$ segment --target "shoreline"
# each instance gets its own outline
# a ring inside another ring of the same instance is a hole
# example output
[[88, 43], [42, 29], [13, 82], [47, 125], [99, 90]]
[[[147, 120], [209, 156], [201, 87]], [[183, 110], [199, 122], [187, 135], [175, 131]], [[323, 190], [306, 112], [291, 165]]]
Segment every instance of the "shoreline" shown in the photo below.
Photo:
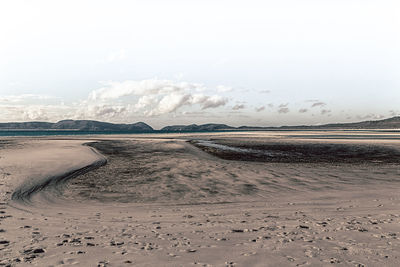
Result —
[[[340, 139], [340, 137], [346, 137], [347, 134], [356, 133], [368, 133], [372, 135], [379, 133], [385, 136], [380, 138], [385, 139], [398, 139], [398, 133], [400, 133], [400, 129], [394, 128], [383, 128], [359, 129], [355, 128], [343, 129], [340, 128], [334, 129], [325, 128], [327, 129], [314, 128], [306, 129], [294, 129], [273, 129], [251, 130], [246, 129], [209, 131], [184, 131], [180, 132], [174, 131], [167, 131], [155, 130], [152, 132], [138, 132], [104, 131], [91, 131], [69, 130], [68, 129], [62, 130], [45, 130], [39, 129], [30, 130], [20, 129], [8, 130], [0, 129], [0, 137], [7, 138], [39, 138], [43, 137], [47, 138], [56, 137], [88, 137], [90, 138], [98, 136], [111, 136], [113, 135], [122, 137], [127, 136], [140, 136], [153, 135], [157, 136], [180, 135], [198, 135], [196, 134], [204, 135], [227, 134], [244, 134], [248, 133], [252, 134], [275, 133], [282, 133], [286, 134], [291, 132], [296, 133], [302, 132], [308, 134], [316, 132], [325, 133], [329, 132], [336, 133], [344, 133], [341, 135], [332, 135], [331, 139]], [[321, 135], [320, 139], [325, 139], [324, 135]], [[394, 134], [389, 137], [388, 133]], [[319, 137], [313, 136], [314, 140]]]

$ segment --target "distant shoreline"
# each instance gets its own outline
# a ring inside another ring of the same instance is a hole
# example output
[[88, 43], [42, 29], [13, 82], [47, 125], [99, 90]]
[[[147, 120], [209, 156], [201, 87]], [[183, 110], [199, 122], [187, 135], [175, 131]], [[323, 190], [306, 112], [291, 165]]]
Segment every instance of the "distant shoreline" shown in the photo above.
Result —
[[69, 129], [63, 130], [50, 129], [46, 130], [38, 129], [0, 129], [0, 136], [7, 137], [27, 136], [25, 137], [34, 136], [74, 136], [85, 135], [83, 136], [92, 135], [118, 135], [137, 134], [141, 135], [146, 134], [182, 134], [205, 133], [226, 133], [233, 132], [231, 133], [246, 132], [297, 132], [295, 131], [314, 132], [312, 131], [325, 132], [329, 131], [332, 132], [371, 132], [394, 133], [399, 133], [400, 129], [331, 129], [328, 128], [324, 129], [320, 128], [292, 129], [280, 129], [275, 128], [271, 129], [261, 129], [257, 130], [247, 129], [233, 129], [225, 130], [203, 131], [169, 131], [155, 130], [151, 132], [120, 131], [89, 131], [73, 130]]

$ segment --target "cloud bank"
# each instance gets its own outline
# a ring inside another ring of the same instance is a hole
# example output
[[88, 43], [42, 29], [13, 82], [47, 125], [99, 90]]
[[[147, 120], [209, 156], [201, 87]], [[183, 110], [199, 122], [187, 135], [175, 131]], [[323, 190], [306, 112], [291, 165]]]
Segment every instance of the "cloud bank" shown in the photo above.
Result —
[[[168, 80], [154, 79], [148, 79], [137, 81], [131, 80], [120, 82], [108, 81], [110, 82], [101, 82], [101, 87], [92, 91], [88, 94], [87, 98], [79, 100], [73, 103], [65, 104], [60, 99], [45, 95], [39, 95], [29, 94], [0, 96], [0, 109], [9, 120], [21, 121], [22, 120], [39, 120], [54, 121], [67, 118], [78, 119], [93, 119], [115, 121], [130, 121], [131, 118], [140, 118], [164, 116], [171, 114], [174, 116], [178, 113], [183, 115], [189, 112], [201, 111], [215, 109], [224, 106], [229, 102], [228, 98], [218, 94], [219, 90], [223, 87], [218, 88], [212, 93], [203, 93], [213, 91], [208, 89], [202, 84]], [[224, 91], [228, 91], [228, 87], [224, 87]], [[53, 103], [58, 101], [58, 106]]]
[[[124, 112], [127, 110], [134, 112], [139, 112], [146, 116], [158, 116], [175, 112], [184, 107], [191, 107], [196, 108], [196, 106], [202, 110], [216, 108], [223, 106], [228, 102], [228, 99], [216, 94], [212, 95], [207, 95], [200, 93], [206, 89], [202, 84], [183, 82], [177, 82], [170, 80], [148, 79], [150, 80], [115, 82], [103, 82], [103, 87], [95, 90], [90, 93], [88, 100], [98, 106], [102, 106], [104, 102], [118, 101], [127, 105], [125, 109], [120, 109], [120, 112]], [[115, 113], [113, 109], [110, 113]]]
[[123, 97], [132, 96], [153, 95], [168, 94], [173, 93], [193, 91], [202, 91], [206, 88], [203, 85], [195, 83], [181, 82], [177, 82], [170, 80], [150, 79], [138, 81], [129, 80], [122, 82], [113, 82], [115, 81], [101, 82], [103, 87], [92, 91], [89, 96], [89, 100], [102, 100], [117, 99]]

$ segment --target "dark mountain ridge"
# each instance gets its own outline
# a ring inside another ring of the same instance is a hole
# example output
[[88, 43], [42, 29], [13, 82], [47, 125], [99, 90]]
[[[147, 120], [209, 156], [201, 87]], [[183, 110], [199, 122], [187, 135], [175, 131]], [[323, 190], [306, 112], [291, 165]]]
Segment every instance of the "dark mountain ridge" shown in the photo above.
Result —
[[271, 127], [249, 126], [232, 127], [225, 124], [207, 124], [199, 125], [195, 124], [187, 125], [180, 125], [166, 126], [159, 131], [168, 132], [185, 132], [208, 131], [240, 130], [244, 131], [245, 130], [253, 131], [266, 130], [272, 130], [309, 129], [309, 130], [316, 129], [400, 129], [400, 115], [395, 117], [389, 118], [381, 120], [365, 121], [352, 123], [336, 123], [320, 125], [307, 125], [289, 126]]
[[152, 127], [143, 122], [139, 122], [131, 124], [117, 124], [97, 121], [87, 120], [63, 120], [56, 123], [42, 122], [38, 122], [4, 123], [0, 123], [0, 129], [5, 130], [66, 130], [89, 131], [115, 131], [138, 132], [153, 132], [154, 130]]
[[300, 126], [283, 126], [278, 128], [285, 129], [340, 129], [400, 129], [400, 116], [396, 116], [389, 118], [380, 120], [376, 120], [364, 121], [352, 123], [335, 123], [320, 125], [316, 125], [308, 126], [304, 125]]
[[140, 122], [129, 124], [118, 124], [89, 120], [63, 120], [56, 123], [44, 122], [18, 122], [0, 123], [0, 130], [64, 130], [87, 131], [105, 131], [128, 132], [136, 132], [140, 133], [155, 132], [201, 132], [224, 131], [247, 130], [251, 131], [264, 130], [269, 130], [310, 129], [400, 129], [400, 116], [380, 120], [364, 121], [352, 123], [336, 123], [320, 125], [306, 125], [292, 126], [270, 127], [246, 126], [234, 127], [224, 124], [218, 124], [212, 123], [199, 125], [195, 124], [187, 125], [177, 125], [167, 126], [159, 130], [155, 130], [150, 126], [144, 122]]

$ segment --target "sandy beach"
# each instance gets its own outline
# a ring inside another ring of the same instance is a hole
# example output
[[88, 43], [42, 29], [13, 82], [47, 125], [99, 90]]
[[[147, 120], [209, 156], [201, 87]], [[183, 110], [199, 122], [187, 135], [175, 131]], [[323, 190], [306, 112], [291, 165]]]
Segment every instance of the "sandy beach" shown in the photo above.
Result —
[[273, 132], [238, 132], [191, 134], [155, 134], [58, 137], [5, 137], [0, 142], [0, 266], [256, 266], [398, 266], [400, 262], [400, 136], [399, 132], [371, 131], [318, 131], [312, 132], [277, 131]]

